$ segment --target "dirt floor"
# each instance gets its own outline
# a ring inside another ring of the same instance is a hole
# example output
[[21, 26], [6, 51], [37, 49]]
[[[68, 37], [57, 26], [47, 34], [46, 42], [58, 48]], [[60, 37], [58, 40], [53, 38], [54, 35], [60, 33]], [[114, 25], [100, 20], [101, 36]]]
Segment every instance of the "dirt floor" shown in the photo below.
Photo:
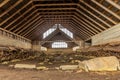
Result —
[[120, 71], [118, 72], [79, 72], [79, 73], [75, 71], [76, 72], [70, 71], [66, 71], [50, 70], [45, 71], [35, 70], [21, 69], [17, 69], [9, 68], [5, 66], [0, 66], [0, 80], [120, 80]]

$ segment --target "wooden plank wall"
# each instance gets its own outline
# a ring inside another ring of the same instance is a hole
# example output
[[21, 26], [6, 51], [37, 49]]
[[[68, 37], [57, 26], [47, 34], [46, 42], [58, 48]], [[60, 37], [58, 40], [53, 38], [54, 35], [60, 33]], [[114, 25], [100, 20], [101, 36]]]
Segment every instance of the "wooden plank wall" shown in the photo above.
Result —
[[92, 45], [95, 45], [108, 43], [113, 42], [120, 41], [120, 23], [116, 25], [98, 34], [92, 37]]

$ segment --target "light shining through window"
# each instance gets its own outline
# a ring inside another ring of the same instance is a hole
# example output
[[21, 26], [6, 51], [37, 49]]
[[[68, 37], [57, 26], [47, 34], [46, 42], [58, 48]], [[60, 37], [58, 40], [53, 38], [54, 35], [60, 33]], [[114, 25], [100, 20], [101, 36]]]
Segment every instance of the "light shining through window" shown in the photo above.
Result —
[[62, 31], [66, 34], [71, 38], [73, 38], [73, 33], [72, 33], [67, 29], [63, 27], [60, 27], [61, 32]]
[[47, 31], [43, 33], [43, 39], [47, 37], [48, 36], [58, 28], [67, 35], [71, 38], [73, 38], [73, 33], [71, 32], [66, 28], [65, 28], [60, 24], [56, 24], [51, 28], [47, 30]]
[[56, 23], [52, 28], [48, 29], [44, 34], [43, 32], [43, 39], [47, 37], [49, 35], [56, 30], [57, 26]]
[[53, 42], [52, 44], [52, 48], [67, 48], [68, 46], [69, 45], [65, 42]]

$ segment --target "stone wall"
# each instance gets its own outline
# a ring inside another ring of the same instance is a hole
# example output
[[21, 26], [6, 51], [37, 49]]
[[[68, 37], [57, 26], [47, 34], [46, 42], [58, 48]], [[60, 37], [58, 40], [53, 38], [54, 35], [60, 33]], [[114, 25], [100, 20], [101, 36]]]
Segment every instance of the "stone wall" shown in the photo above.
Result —
[[31, 45], [32, 46], [30, 42], [27, 42], [15, 39], [2, 35], [0, 35], [0, 46], [13, 46], [18, 48], [31, 49]]

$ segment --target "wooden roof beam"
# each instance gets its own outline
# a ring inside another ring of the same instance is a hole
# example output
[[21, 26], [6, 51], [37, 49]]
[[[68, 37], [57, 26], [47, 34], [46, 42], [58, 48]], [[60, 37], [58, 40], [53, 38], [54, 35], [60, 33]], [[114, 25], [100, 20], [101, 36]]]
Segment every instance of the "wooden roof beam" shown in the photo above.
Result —
[[[76, 35], [77, 35], [81, 38], [83, 39], [81, 40], [84, 40], [86, 36], [86, 35], [81, 32], [76, 28], [75, 29], [75, 25], [71, 23], [69, 23], [69, 26], [74, 30], [75, 30], [76, 33], [77, 31]], [[79, 33], [78, 34], [78, 32], [79, 32]]]
[[57, 4], [54, 3], [50, 4], [35, 4], [35, 6], [70, 6], [68, 5], [73, 6], [77, 4], [75, 3], [61, 3]]
[[106, 1], [115, 7], [120, 10], [120, 5], [116, 4], [114, 1], [110, 0], [106, 0]]
[[19, 30], [20, 30], [26, 26], [24, 25], [27, 25], [28, 24], [39, 16], [39, 14], [36, 14], [36, 15], [27, 21], [26, 22], [26, 23], [22, 25], [15, 30], [13, 32], [18, 34]]
[[[10, 7], [4, 12], [1, 14], [0, 13], [0, 17], [4, 16], [6, 14], [15, 7], [23, 1], [24, 0], [18, 0], [15, 4]], [[7, 0], [3, 0], [5, 1]]]
[[96, 24], [100, 27], [102, 28], [103, 26], [99, 23], [97, 22], [93, 19], [79, 10], [76, 11], [78, 12], [90, 20]]
[[[29, 15], [22, 20], [22, 21], [18, 23], [14, 26], [9, 29], [11, 31], [12, 30], [25, 21], [26, 22], [28, 21], [29, 16], [30, 17], [38, 11], [36, 10], [34, 11]], [[15, 32], [16, 32], [16, 30], [12, 31]], [[25, 23], [23, 24], [22, 25], [26, 24]], [[19, 27], [18, 26], [18, 28], [19, 28]], [[27, 21], [26, 21], [26, 20], [27, 20]]]
[[25, 36], [24, 37], [37, 27], [44, 22], [43, 20], [40, 22], [29, 30], [24, 34], [21, 36]]
[[[80, 23], [81, 26], [88, 31], [93, 34], [97, 34], [96, 33], [89, 29], [91, 28], [87, 27], [89, 26], [87, 25], [81, 21], [75, 20], [77, 19], [72, 18], [72, 20], [78, 22], [76, 23]], [[81, 28], [80, 25], [79, 27]]]
[[9, 2], [11, 0], [5, 0], [1, 3], [0, 4], [0, 8]]
[[[87, 37], [89, 37], [88, 34], [87, 36], [85, 32], [80, 30], [80, 31], [77, 29], [77, 32], [79, 32], [78, 34], [82, 36], [83, 40], [84, 39]], [[75, 26], [77, 25], [73, 24], [73, 22], [71, 22], [70, 25], [74, 26], [72, 28], [76, 29]]]
[[79, 17], [74, 16], [73, 18], [77, 19], [75, 20], [81, 22], [83, 25], [84, 23], [84, 25], [88, 30], [94, 34], [99, 33], [98, 31], [87, 23], [78, 18]]
[[[43, 31], [44, 32], [47, 29], [45, 26], [46, 26], [46, 22], [43, 23], [39, 25], [39, 27], [38, 28], [36, 28], [36, 31], [34, 30], [32, 31], [28, 35], [26, 35], [26, 37], [29, 37], [29, 38], [35, 34], [35, 32], [39, 32], [40, 34], [43, 34], [41, 32]], [[41, 30], [41, 28], [42, 28], [42, 31], [39, 32], [39, 30]], [[45, 30], [43, 28], [46, 28]], [[40, 28], [40, 27], [42, 27]], [[35, 36], [34, 37], [35, 37]]]
[[45, 8], [47, 9], [40, 9], [43, 10], [75, 10], [85, 16], [91, 20], [96, 24], [102, 28], [104, 27], [99, 23], [97, 22], [93, 19], [87, 15], [83, 13], [83, 12], [76, 8], [51, 8], [53, 9], [49, 8]]
[[34, 18], [36, 19], [32, 21], [25, 26], [23, 28], [16, 32], [18, 34], [19, 34], [26, 29], [31, 25], [41, 18], [41, 16], [36, 17], [38, 18]]
[[120, 20], [120, 16], [116, 14], [107, 8], [105, 7], [101, 4], [95, 0], [90, 0], [93, 2], [98, 5], [98, 6], [102, 8], [114, 16]]
[[[8, 18], [1, 23], [0, 24], [1, 25], [3, 25], [5, 23], [14, 16], [18, 13], [24, 8], [28, 5], [24, 5], [23, 7], [18, 10]], [[6, 28], [5, 27], [5, 29], [6, 29]]]
[[102, 16], [114, 24], [118, 24], [116, 22], [107, 16], [103, 14], [103, 13], [96, 9], [92, 6], [84, 1], [85, 0], [80, 0], [81, 2], [96, 12], [100, 15]]
[[[86, 18], [80, 17], [81, 19], [82, 19], [91, 26], [95, 29], [95, 32], [100, 33], [98, 32], [103, 30], [101, 30], [101, 29], [92, 23], [88, 20], [84, 19]], [[80, 16], [76, 13], [75, 14], [77, 19], [77, 16]], [[97, 29], [97, 30], [96, 31], [96, 29]], [[78, 17], [78, 18], [79, 18], [79, 17]], [[98, 31], [98, 30], [99, 30], [99, 31]]]
[[[97, 16], [91, 12], [87, 10], [87, 9], [80, 5], [78, 5], [79, 7], [91, 15], [97, 19], [101, 22], [108, 26], [109, 27], [111, 27], [111, 25], [107, 23]], [[102, 27], [104, 29], [108, 29], [103, 26]]]
[[[33, 9], [33, 8], [34, 7], [30, 8], [25, 12], [15, 19], [8, 25], [4, 27], [6, 29], [11, 25], [21, 18], [25, 16], [24, 15], [28, 13], [29, 11]], [[25, 5], [27, 5], [32, 4], [30, 2]]]
[[[81, 18], [86, 21], [86, 23], [87, 23], [91, 25], [94, 27], [94, 29], [100, 30], [99, 31], [103, 31], [98, 27], [89, 21], [90, 21], [83, 18], [84, 17], [75, 12], [73, 12], [74, 13], [74, 15], [71, 15], [73, 17], [75, 15], [78, 18], [79, 16], [81, 16], [80, 18]], [[45, 16], [53, 16], [54, 13], [51, 13], [52, 15], [45, 15]], [[64, 16], [70, 16], [70, 15], [64, 15]], [[63, 16], [63, 15], [62, 15]], [[80, 20], [80, 19], [79, 19]], [[96, 31], [95, 32], [96, 32]], [[98, 31], [97, 32], [98, 32]]]
[[[79, 28], [79, 33], [81, 31], [83, 33], [87, 35], [95, 35], [93, 34], [84, 28], [83, 25], [79, 24], [79, 23], [72, 20], [71, 22], [75, 25], [77, 25], [75, 27], [79, 26], [78, 30]], [[80, 26], [81, 26], [81, 27], [80, 28]]]

